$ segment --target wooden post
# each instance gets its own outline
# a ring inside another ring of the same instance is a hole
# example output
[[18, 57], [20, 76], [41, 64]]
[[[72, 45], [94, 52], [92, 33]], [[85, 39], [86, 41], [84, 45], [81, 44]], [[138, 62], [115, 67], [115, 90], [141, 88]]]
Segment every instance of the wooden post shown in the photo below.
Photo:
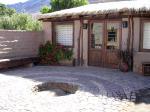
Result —
[[130, 16], [128, 16], [128, 33], [127, 46], [127, 50], [130, 51], [130, 44], [131, 32], [131, 27]]
[[127, 48], [127, 49], [131, 56], [131, 58], [129, 62], [131, 63], [129, 63], [130, 65], [129, 64], [130, 68], [133, 68], [133, 50], [134, 36], [134, 22], [132, 14], [131, 16], [130, 14], [128, 18], [129, 24], [129, 28], [128, 35]]
[[80, 28], [78, 40], [78, 64], [80, 67], [83, 63], [83, 29], [82, 28], [83, 24], [83, 20], [81, 16], [80, 21]]
[[134, 46], [134, 23], [133, 16], [131, 17], [132, 25], [132, 37], [131, 50], [131, 67], [133, 70], [133, 58]]
[[80, 37], [82, 28], [81, 27], [81, 21], [80, 23], [80, 27], [78, 40], [78, 54], [77, 65], [80, 65]]
[[80, 21], [82, 22], [80, 22], [81, 26], [81, 59], [80, 57], [81, 61], [80, 65], [83, 66], [84, 61], [83, 63], [83, 19], [82, 17]]

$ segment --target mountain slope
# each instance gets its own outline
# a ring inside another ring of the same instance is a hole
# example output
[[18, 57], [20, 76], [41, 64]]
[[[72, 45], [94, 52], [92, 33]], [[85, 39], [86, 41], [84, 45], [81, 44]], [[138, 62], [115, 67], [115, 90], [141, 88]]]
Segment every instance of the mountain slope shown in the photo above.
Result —
[[[10, 5], [8, 5], [8, 7], [16, 9], [17, 12], [34, 13], [38, 13], [39, 12], [41, 7], [46, 5], [50, 5], [50, 0], [28, 0], [27, 2], [14, 4]], [[89, 0], [90, 3], [107, 2], [114, 1], [124, 1], [122, 0]]]
[[19, 3], [10, 5], [8, 5], [8, 7], [16, 9], [17, 12], [34, 13], [35, 13], [39, 12], [41, 7], [45, 5], [50, 5], [50, 0], [30, 0], [28, 1], [23, 3]]

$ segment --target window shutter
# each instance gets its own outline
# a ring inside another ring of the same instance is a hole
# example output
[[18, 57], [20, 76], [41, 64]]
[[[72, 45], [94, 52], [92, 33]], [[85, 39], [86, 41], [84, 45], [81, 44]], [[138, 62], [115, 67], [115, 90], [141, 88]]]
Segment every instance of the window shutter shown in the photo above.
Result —
[[150, 49], [150, 22], [146, 22], [145, 24], [144, 22], [144, 30], [143, 35], [144, 33], [143, 40], [143, 49]]
[[72, 46], [73, 44], [73, 25], [71, 24], [68, 24], [64, 25], [56, 25], [56, 40], [57, 44], [58, 44], [66, 46]]

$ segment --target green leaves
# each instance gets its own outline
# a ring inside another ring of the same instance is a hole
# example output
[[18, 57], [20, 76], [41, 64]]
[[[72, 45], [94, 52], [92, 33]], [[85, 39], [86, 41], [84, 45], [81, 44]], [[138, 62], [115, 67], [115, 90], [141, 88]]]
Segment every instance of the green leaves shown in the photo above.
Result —
[[51, 0], [51, 3], [52, 11], [58, 11], [59, 10], [72, 8], [84, 5], [88, 4], [88, 1], [86, 0]]
[[52, 44], [48, 41], [47, 43], [46, 41], [46, 44], [40, 46], [39, 51], [39, 56], [41, 60], [41, 63], [44, 64], [57, 64], [61, 61], [60, 60], [66, 59], [64, 60], [71, 60], [73, 55], [73, 50], [68, 48], [66, 48], [63, 46], [57, 46]]
[[15, 13], [16, 13], [15, 9], [9, 8], [5, 6], [5, 5], [0, 3], [0, 17], [3, 16], [10, 16], [14, 14]]
[[20, 14], [17, 13], [13, 14], [13, 15], [9, 17], [10, 16], [5, 16], [0, 18], [0, 29], [15, 30], [22, 30], [33, 31], [37, 31], [41, 30], [41, 23], [39, 21], [32, 19], [33, 18], [29, 15], [25, 14]]
[[61, 10], [66, 9], [72, 8], [84, 5], [87, 5], [88, 3], [88, 1], [86, 0], [51, 0], [51, 4], [50, 2], [51, 7], [46, 6], [42, 7], [40, 12], [43, 14], [52, 12]]
[[0, 29], [15, 30], [21, 30], [34, 31], [38, 31], [42, 29], [41, 27], [41, 23], [38, 21], [32, 18], [30, 15], [21, 13], [20, 15], [20, 13], [16, 13], [16, 11], [14, 9], [6, 7], [5, 5], [0, 3]]
[[40, 11], [42, 14], [48, 13], [52, 12], [51, 7], [47, 6], [43, 6]]

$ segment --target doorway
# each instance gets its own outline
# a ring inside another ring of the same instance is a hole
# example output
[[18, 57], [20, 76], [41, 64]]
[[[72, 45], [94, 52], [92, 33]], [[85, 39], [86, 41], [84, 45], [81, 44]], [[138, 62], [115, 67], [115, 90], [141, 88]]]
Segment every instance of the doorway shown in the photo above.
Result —
[[94, 20], [89, 22], [90, 27], [89, 27], [88, 52], [88, 65], [91, 66], [99, 66], [103, 67], [118, 68], [118, 65], [120, 60], [118, 58], [118, 52], [120, 48], [121, 36], [121, 21], [96, 21]]

